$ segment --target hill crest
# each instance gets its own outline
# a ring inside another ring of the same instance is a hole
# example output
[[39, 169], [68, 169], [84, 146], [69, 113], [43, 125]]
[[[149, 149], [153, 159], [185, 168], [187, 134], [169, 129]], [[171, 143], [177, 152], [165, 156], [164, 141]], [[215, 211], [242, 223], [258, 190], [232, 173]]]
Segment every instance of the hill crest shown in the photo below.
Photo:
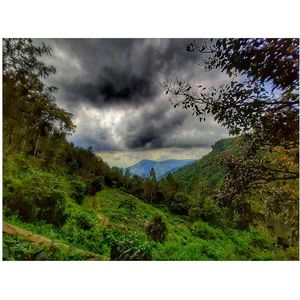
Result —
[[188, 160], [190, 159], [182, 160], [171, 159], [160, 161], [144, 159], [137, 163], [132, 166], [127, 168], [126, 170], [129, 170], [131, 174], [137, 175], [142, 177], [146, 177], [150, 175], [149, 174], [152, 168], [155, 170], [157, 179], [160, 179], [166, 176], [167, 174], [172, 173], [181, 168], [188, 165], [193, 163], [197, 161], [195, 160]]

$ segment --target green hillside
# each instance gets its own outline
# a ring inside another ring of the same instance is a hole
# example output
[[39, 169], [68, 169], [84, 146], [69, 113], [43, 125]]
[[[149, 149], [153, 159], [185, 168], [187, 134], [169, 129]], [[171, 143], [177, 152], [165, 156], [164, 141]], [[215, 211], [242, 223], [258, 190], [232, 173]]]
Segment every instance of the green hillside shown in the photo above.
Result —
[[225, 175], [224, 168], [218, 163], [218, 158], [226, 153], [237, 153], [237, 148], [235, 144], [237, 140], [236, 138], [230, 138], [217, 141], [212, 147], [212, 151], [206, 155], [196, 162], [180, 169], [173, 173], [174, 178], [185, 187], [188, 192], [197, 191], [201, 191], [201, 197], [204, 198], [211, 195], [214, 190], [222, 185], [223, 179]]
[[[13, 213], [5, 206], [4, 215], [4, 221], [34, 233], [50, 239], [55, 243], [61, 243], [68, 245], [71, 249], [64, 249], [57, 247], [50, 248], [27, 241], [21, 237], [4, 234], [3, 239], [3, 260], [71, 260], [85, 260], [89, 257], [74, 250], [79, 249], [100, 255], [103, 259], [110, 260], [266, 260], [297, 259], [297, 249], [293, 248], [286, 250], [274, 247], [277, 238], [271, 236], [265, 229], [252, 227], [243, 231], [231, 228], [214, 227], [203, 221], [199, 220], [193, 221], [185, 216], [180, 216], [169, 212], [167, 208], [153, 206], [119, 189], [105, 186], [93, 196], [85, 196], [82, 204], [78, 204], [71, 196], [73, 177], [62, 173], [51, 174], [42, 169], [33, 161], [23, 156], [14, 155], [5, 160], [5, 193], [6, 201], [12, 191], [16, 192], [18, 186], [22, 186], [22, 182], [33, 181], [37, 173], [41, 186], [30, 187], [30, 194], [33, 199], [38, 189], [42, 189], [44, 193], [50, 192], [43, 185], [43, 178], [46, 178], [51, 189], [62, 192], [65, 203], [63, 214], [65, 218], [61, 224], [54, 224], [41, 219], [26, 221], [17, 213]], [[161, 216], [162, 221], [166, 226], [166, 236], [163, 242], [156, 241], [149, 234], [149, 228], [156, 216]]]

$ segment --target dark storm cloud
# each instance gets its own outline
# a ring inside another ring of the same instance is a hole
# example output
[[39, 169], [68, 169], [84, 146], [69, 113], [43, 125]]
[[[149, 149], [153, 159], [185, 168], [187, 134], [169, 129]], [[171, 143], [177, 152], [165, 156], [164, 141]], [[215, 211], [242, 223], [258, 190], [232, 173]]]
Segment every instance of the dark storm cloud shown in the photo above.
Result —
[[66, 85], [64, 89], [68, 96], [68, 100], [74, 104], [74, 100], [81, 101], [84, 99], [98, 108], [105, 106], [125, 104], [128, 105], [133, 105], [140, 104], [147, 100], [152, 99], [157, 93], [157, 89], [155, 89], [154, 85], [150, 78], [138, 76], [133, 74], [129, 74], [124, 71], [105, 66], [101, 70], [103, 71], [95, 82], [79, 83], [75, 86], [71, 85]]
[[177, 113], [169, 115], [169, 111], [165, 103], [161, 103], [154, 106], [155, 109], [150, 112], [146, 110], [147, 111], [142, 112], [135, 118], [130, 119], [127, 124], [123, 133], [125, 144], [129, 149], [141, 149], [139, 148], [152, 149], [163, 148], [166, 146], [167, 136], [173, 131], [182, 126], [186, 116], [182, 113]]
[[184, 148], [197, 147], [210, 148], [213, 143], [222, 137], [225, 137], [226, 130], [218, 125], [210, 118], [208, 119], [206, 123], [200, 123], [198, 119], [191, 116], [189, 111], [175, 110], [165, 102], [161, 102], [157, 101], [151, 110], [146, 109], [142, 111], [135, 117], [131, 117], [127, 122], [120, 135], [123, 137], [126, 148], [138, 150], [139, 149], [153, 149], [179, 147]]
[[[161, 79], [171, 78], [173, 79], [181, 73], [181, 70], [188, 68], [191, 62], [195, 63], [195, 61], [200, 58], [185, 51], [185, 45], [191, 40], [181, 39], [91, 39], [81, 39], [75, 40], [72, 39], [68, 40], [51, 40], [49, 41], [54, 51], [54, 57], [61, 55], [63, 58], [57, 67], [59, 74], [70, 73], [72, 80], [69, 80], [68, 76], [64, 76], [56, 82], [64, 95], [65, 100], [69, 106], [73, 106], [84, 100], [98, 107], [113, 105], [139, 105], [145, 102], [152, 101], [161, 91], [160, 83]], [[72, 65], [72, 60], [76, 59], [80, 66], [79, 70], [69, 70]]]
[[45, 60], [57, 68], [58, 76], [49, 78], [50, 83], [56, 85], [59, 89], [58, 97], [60, 105], [73, 113], [77, 129], [76, 133], [71, 139], [74, 143], [85, 147], [91, 145], [98, 151], [110, 150], [143, 149], [154, 149], [174, 147], [186, 148], [191, 147], [210, 147], [211, 143], [223, 136], [225, 131], [211, 122], [199, 126], [199, 121], [191, 116], [190, 112], [179, 110], [174, 110], [165, 95], [160, 83], [166, 79], [173, 80], [177, 78], [190, 81], [197, 79], [206, 81], [210, 85], [220, 81], [218, 73], [203, 74], [198, 66], [199, 55], [189, 53], [185, 51], [186, 44], [193, 39], [54, 39], [43, 41], [53, 48], [53, 56]]

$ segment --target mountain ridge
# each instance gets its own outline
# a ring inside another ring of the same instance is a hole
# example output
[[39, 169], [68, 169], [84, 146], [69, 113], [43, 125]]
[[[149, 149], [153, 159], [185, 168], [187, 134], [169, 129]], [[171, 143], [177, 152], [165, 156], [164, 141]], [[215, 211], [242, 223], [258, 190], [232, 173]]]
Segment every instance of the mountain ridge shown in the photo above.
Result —
[[143, 177], [145, 177], [149, 176], [149, 174], [152, 168], [155, 170], [157, 179], [160, 179], [166, 176], [167, 174], [172, 173], [181, 168], [188, 165], [193, 163], [197, 161], [195, 160], [187, 159], [183, 160], [169, 159], [160, 161], [144, 159], [137, 163], [125, 169], [129, 170], [131, 174], [136, 175]]

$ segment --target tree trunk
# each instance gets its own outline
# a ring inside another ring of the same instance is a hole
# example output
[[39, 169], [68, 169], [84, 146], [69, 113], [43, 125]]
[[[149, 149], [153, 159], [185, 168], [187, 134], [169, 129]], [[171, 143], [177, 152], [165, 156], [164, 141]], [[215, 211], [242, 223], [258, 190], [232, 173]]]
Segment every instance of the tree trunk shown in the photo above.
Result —
[[39, 142], [39, 136], [40, 138], [39, 134], [38, 136], [35, 148], [34, 153], [34, 158], [36, 156]]
[[23, 141], [21, 149], [21, 152], [24, 152], [24, 150], [26, 142], [26, 137]]

